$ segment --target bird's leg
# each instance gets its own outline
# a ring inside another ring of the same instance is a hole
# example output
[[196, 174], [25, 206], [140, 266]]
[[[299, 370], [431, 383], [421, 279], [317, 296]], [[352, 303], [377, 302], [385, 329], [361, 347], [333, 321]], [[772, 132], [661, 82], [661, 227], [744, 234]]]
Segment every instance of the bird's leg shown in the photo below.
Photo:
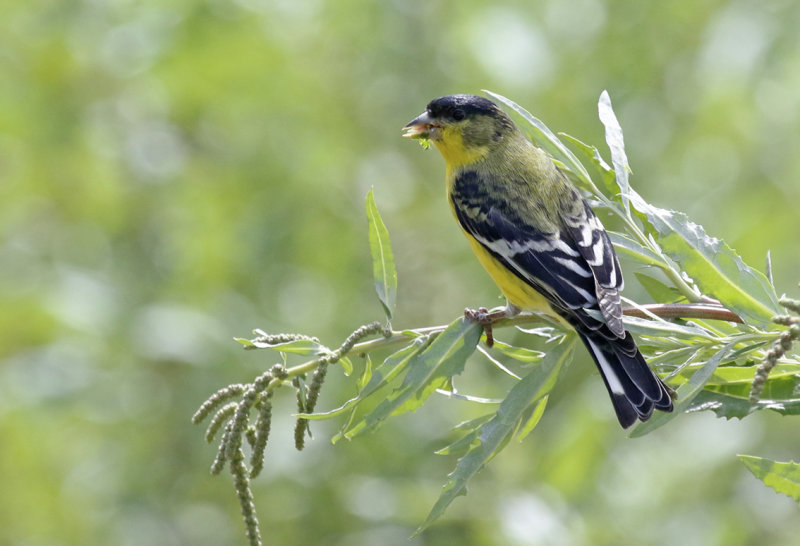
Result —
[[519, 313], [521, 310], [508, 301], [505, 307], [490, 312], [487, 308], [483, 307], [476, 309], [466, 308], [464, 312], [465, 318], [469, 320], [480, 324], [483, 328], [486, 335], [486, 343], [487, 347], [492, 347], [494, 343], [492, 325], [499, 320], [512, 317]]

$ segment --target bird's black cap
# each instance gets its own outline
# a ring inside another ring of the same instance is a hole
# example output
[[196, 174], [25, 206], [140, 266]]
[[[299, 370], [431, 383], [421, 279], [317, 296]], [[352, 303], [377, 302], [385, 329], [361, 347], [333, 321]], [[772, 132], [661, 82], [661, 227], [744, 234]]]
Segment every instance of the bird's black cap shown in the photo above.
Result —
[[480, 115], [497, 116], [501, 111], [495, 103], [485, 98], [479, 96], [467, 94], [456, 94], [437, 98], [433, 100], [427, 105], [426, 110], [433, 118], [449, 118], [456, 119]]

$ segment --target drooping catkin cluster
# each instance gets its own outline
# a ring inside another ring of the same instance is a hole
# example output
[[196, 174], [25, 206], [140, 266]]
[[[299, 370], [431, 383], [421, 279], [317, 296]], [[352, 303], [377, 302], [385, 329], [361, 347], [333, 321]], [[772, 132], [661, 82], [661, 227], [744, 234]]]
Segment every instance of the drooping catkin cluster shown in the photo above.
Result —
[[[198, 424], [213, 414], [205, 433], [206, 441], [210, 443], [222, 432], [216, 456], [211, 466], [211, 474], [219, 474], [227, 463], [234, 483], [251, 546], [261, 545], [261, 537], [250, 482], [264, 469], [265, 453], [271, 427], [273, 394], [278, 387], [291, 385], [296, 391], [298, 412], [308, 414], [314, 411], [329, 366], [345, 357], [361, 339], [380, 332], [388, 337], [392, 333], [377, 322], [357, 328], [335, 351], [323, 347], [323, 353], [316, 359], [294, 368], [287, 369], [283, 364], [276, 364], [247, 384], [232, 384], [217, 391], [204, 402], [192, 417], [192, 422]], [[297, 341], [309, 341], [319, 345], [319, 339], [299, 334], [283, 334], [271, 335], [256, 329], [256, 336], [245, 349], [262, 348]], [[308, 419], [298, 418], [295, 430], [295, 443], [298, 450], [303, 449], [305, 436], [308, 432]], [[249, 446], [251, 453], [249, 468], [245, 458], [244, 442]], [[305, 374], [314, 370], [310, 384], [305, 383]], [[255, 421], [250, 420], [252, 412], [256, 413]]]
[[[196, 425], [213, 413], [205, 437], [210, 444], [221, 430], [223, 430], [217, 455], [211, 469], [213, 473], [219, 473], [227, 461], [231, 461], [246, 440], [252, 450], [250, 476], [256, 477], [263, 469], [264, 455], [271, 425], [272, 399], [275, 388], [287, 384], [285, 380], [290, 379], [296, 393], [298, 413], [312, 413], [316, 406], [329, 365], [337, 362], [351, 351], [354, 345], [364, 338], [377, 333], [390, 334], [378, 321], [360, 327], [350, 334], [337, 350], [325, 350], [323, 354], [293, 373], [281, 364], [277, 364], [248, 384], [233, 384], [219, 390], [206, 400], [191, 419]], [[274, 345], [303, 340], [319, 343], [318, 339], [300, 334], [281, 334], [271, 335], [256, 329], [258, 336], [250, 342], [259, 344]], [[308, 431], [308, 420], [300, 417], [295, 428], [295, 443], [298, 450], [303, 449], [305, 436]], [[305, 384], [305, 370], [314, 371], [310, 384]], [[250, 416], [254, 409], [258, 411], [255, 423], [250, 423]], [[239, 396], [239, 401], [230, 401]]]
[[230, 463], [231, 473], [234, 479], [234, 485], [239, 501], [248, 539], [251, 546], [261, 546], [260, 525], [258, 519], [246, 464], [244, 460], [245, 456], [240, 446], [233, 454]]
[[269, 436], [271, 426], [272, 408], [272, 396], [274, 391], [268, 391], [262, 394], [256, 426], [253, 428], [255, 436], [250, 444], [252, 448], [250, 478], [256, 478], [263, 468], [265, 450]]
[[784, 356], [787, 351], [791, 350], [793, 341], [800, 339], [800, 317], [794, 315], [800, 315], [800, 301], [784, 297], [778, 302], [793, 314], [779, 315], [772, 319], [774, 323], [789, 327], [773, 343], [771, 347], [758, 367], [754, 377], [749, 397], [749, 401], [754, 404], [758, 402], [763, 391], [764, 385], [771, 371], [777, 364], [779, 359]]
[[[263, 467], [263, 456], [270, 429], [273, 390], [268, 388], [273, 379], [284, 379], [287, 373], [283, 365], [277, 363], [269, 371], [262, 374], [249, 384], [234, 384], [219, 390], [206, 400], [193, 416], [192, 421], [196, 424], [200, 423], [209, 415], [216, 410], [206, 430], [205, 438], [208, 443], [213, 442], [220, 429], [225, 425], [217, 455], [211, 469], [215, 475], [221, 471], [226, 461], [230, 460], [242, 446], [243, 438], [247, 441], [254, 453], [251, 458], [252, 474], [257, 475]], [[250, 413], [254, 408], [259, 410], [255, 424], [250, 424]], [[221, 405], [235, 396], [241, 396], [240, 401]]]
[[[258, 475], [263, 468], [265, 451], [270, 429], [273, 389], [268, 388], [274, 379], [282, 380], [288, 376], [284, 365], [276, 364], [269, 371], [262, 374], [249, 384], [234, 384], [219, 390], [203, 403], [191, 420], [197, 425], [216, 410], [206, 430], [206, 442], [212, 442], [224, 424], [224, 429], [215, 458], [211, 467], [211, 474], [219, 474], [227, 462], [234, 482], [250, 546], [261, 546], [260, 530], [249, 480]], [[246, 463], [242, 442], [246, 440], [251, 449], [250, 469]], [[259, 412], [254, 424], [250, 424], [250, 413], [255, 408]], [[236, 396], [240, 397], [239, 401], [225, 402]]]

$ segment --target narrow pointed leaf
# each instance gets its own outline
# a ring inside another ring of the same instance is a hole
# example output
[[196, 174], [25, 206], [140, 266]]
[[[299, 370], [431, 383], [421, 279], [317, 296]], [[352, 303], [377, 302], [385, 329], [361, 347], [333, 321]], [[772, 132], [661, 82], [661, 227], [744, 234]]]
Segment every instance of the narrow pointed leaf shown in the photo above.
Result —
[[739, 455], [738, 457], [747, 468], [759, 479], [766, 485], [772, 488], [777, 492], [788, 496], [792, 498], [796, 501], [800, 502], [800, 465], [793, 462], [779, 462], [764, 458], [746, 455]]
[[338, 359], [338, 363], [342, 366], [345, 376], [349, 376], [353, 373], [354, 367], [352, 361], [348, 357], [344, 356]]
[[616, 176], [613, 170], [604, 160], [596, 147], [588, 145], [576, 138], [564, 133], [559, 133], [559, 136], [563, 138], [579, 151], [589, 162], [594, 169], [598, 176], [603, 182], [605, 187], [608, 191], [608, 195], [613, 196], [618, 196], [621, 192], [620, 188], [616, 181]]
[[540, 364], [520, 381], [516, 383], [491, 420], [481, 426], [474, 437], [469, 436], [469, 450], [459, 461], [443, 487], [441, 494], [426, 519], [415, 534], [419, 533], [438, 519], [457, 496], [465, 494], [467, 481], [478, 472], [506, 444], [513, 433], [519, 427], [520, 421], [531, 406], [541, 400], [552, 388], [563, 365], [571, 356], [576, 338], [574, 336], [550, 350]]
[[370, 356], [366, 354], [365, 361], [365, 365], [364, 370], [357, 383], [357, 387], [360, 391], [364, 389], [369, 383], [372, 377], [372, 362]]
[[450, 381], [447, 389], [439, 388], [435, 390], [436, 393], [453, 399], [480, 404], [495, 405], [502, 403], [503, 399], [497, 398], [488, 398], [456, 392], [452, 390], [452, 381]]
[[255, 349], [257, 348], [250, 339], [236, 337], [233, 339], [243, 345], [245, 349]]
[[752, 405], [746, 397], [737, 397], [722, 393], [706, 390], [702, 390], [695, 398], [692, 402], [686, 409], [687, 413], [703, 411], [713, 411], [717, 417], [729, 420], [733, 418], [741, 419], [758, 409], [757, 405]]
[[727, 419], [736, 418], [741, 419], [755, 411], [768, 409], [785, 416], [791, 416], [800, 415], [800, 399], [794, 399], [778, 401], [772, 400], [762, 400], [754, 404], [750, 403], [747, 397], [734, 396], [726, 393], [703, 390], [695, 399], [686, 412], [704, 411], [709, 410], [714, 412], [719, 417]]
[[288, 342], [273, 344], [257, 341], [251, 341], [252, 346], [261, 349], [270, 349], [285, 353], [305, 355], [317, 355], [329, 353], [330, 349], [316, 341], [305, 339], [299, 339]]
[[680, 414], [687, 410], [691, 405], [694, 399], [702, 390], [706, 383], [711, 377], [723, 359], [731, 350], [735, 342], [724, 346], [699, 369], [694, 373], [689, 381], [677, 388], [678, 399], [674, 404], [674, 409], [672, 413], [657, 412], [647, 421], [636, 425], [632, 430], [629, 436], [633, 438], [643, 436], [664, 425]]
[[366, 207], [369, 235], [369, 241], [373, 264], [373, 274], [376, 292], [388, 319], [391, 320], [395, 307], [397, 287], [397, 275], [388, 231], [378, 211], [374, 198], [373, 190], [371, 188], [366, 197]]
[[450, 455], [461, 456], [469, 450], [472, 443], [476, 439], [482, 425], [494, 418], [494, 414], [488, 414], [471, 420], [463, 422], [452, 429], [463, 433], [462, 436], [447, 446], [436, 451], [435, 454], [442, 455]]
[[651, 266], [662, 267], [663, 261], [659, 256], [649, 249], [625, 235], [614, 232], [608, 232], [610, 238], [617, 252], [628, 255], [638, 262], [644, 265]]
[[770, 285], [774, 288], [774, 283], [773, 279], [772, 268], [771, 251], [767, 250], [765, 261], [765, 275]]
[[473, 353], [482, 333], [482, 327], [476, 323], [467, 320], [462, 317], [452, 323], [423, 351], [413, 356], [407, 366], [408, 371], [401, 384], [391, 393], [368, 415], [345, 433], [346, 438], [351, 438], [357, 434], [377, 428], [388, 416], [416, 410], [436, 389], [445, 388], [452, 376], [460, 374], [468, 357]]
[[[522, 378], [512, 371], [501, 362], [490, 354], [488, 350], [483, 347], [479, 344], [476, 349], [494, 366], [504, 373], [512, 377], [518, 381]], [[495, 339], [495, 344], [497, 341]]]
[[538, 424], [544, 414], [549, 396], [550, 395], [544, 395], [536, 404], [527, 421], [522, 425], [517, 433], [516, 438], [517, 442], [522, 442]]
[[523, 347], [519, 347], [510, 345], [495, 339], [494, 342], [493, 348], [506, 356], [523, 363], [531, 363], [538, 362], [545, 356], [544, 352]]
[[388, 384], [410, 364], [412, 357], [424, 348], [427, 336], [418, 337], [409, 345], [387, 357], [379, 367], [369, 372], [369, 378], [364, 386], [360, 385], [365, 381], [366, 371], [359, 380], [358, 385], [360, 390], [356, 396], [350, 399], [338, 408], [325, 412], [314, 413], [309, 416], [299, 415], [311, 419], [328, 419], [351, 411], [351, 418], [341, 432], [332, 439], [333, 444], [338, 442], [343, 436], [345, 430], [349, 429], [352, 420], [358, 405], [365, 399]]
[[605, 137], [610, 150], [617, 184], [620, 188], [623, 205], [628, 212], [630, 206], [628, 194], [630, 189], [629, 182], [629, 175], [630, 169], [624, 146], [623, 133], [620, 125], [613, 111], [609, 94], [604, 90], [601, 94], [598, 104], [599, 117], [605, 128]]
[[363, 400], [370, 396], [387, 385], [407, 369], [415, 362], [415, 358], [426, 348], [429, 340], [428, 336], [422, 336], [413, 340], [411, 344], [387, 357], [382, 364], [372, 371], [369, 379], [359, 394], [359, 398]]
[[652, 297], [655, 302], [664, 303], [674, 302], [681, 299], [681, 294], [677, 289], [664, 283], [657, 279], [647, 274], [639, 272], [633, 272], [639, 282], [648, 294]]
[[626, 315], [623, 318], [626, 329], [632, 333], [654, 337], [667, 337], [672, 336], [680, 338], [696, 338], [710, 340], [716, 339], [709, 332], [697, 326], [687, 325], [659, 320], [645, 319]]
[[[732, 386], [737, 385], [745, 386], [749, 389], [752, 385], [753, 379], [758, 366], [754, 364], [751, 366], [726, 366], [718, 367], [706, 383], [706, 386]], [[770, 372], [768, 382], [779, 380], [795, 380], [800, 374], [800, 364], [794, 363], [788, 364], [779, 364]], [[677, 381], [681, 379], [688, 380], [696, 371], [701, 365], [693, 364], [681, 370], [672, 377]], [[730, 359], [735, 355], [733, 350], [726, 358], [726, 360]]]

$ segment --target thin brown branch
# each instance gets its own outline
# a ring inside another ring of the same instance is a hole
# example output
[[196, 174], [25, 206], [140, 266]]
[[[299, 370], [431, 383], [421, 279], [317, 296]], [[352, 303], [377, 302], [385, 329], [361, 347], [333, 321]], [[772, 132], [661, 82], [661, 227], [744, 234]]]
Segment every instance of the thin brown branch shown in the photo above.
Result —
[[720, 305], [711, 303], [691, 303], [687, 304], [656, 304], [644, 305], [637, 307], [623, 307], [623, 314], [630, 316], [642, 318], [649, 318], [647, 312], [664, 319], [691, 318], [699, 319], [718, 320], [740, 323], [744, 323], [741, 317], [728, 309]]

